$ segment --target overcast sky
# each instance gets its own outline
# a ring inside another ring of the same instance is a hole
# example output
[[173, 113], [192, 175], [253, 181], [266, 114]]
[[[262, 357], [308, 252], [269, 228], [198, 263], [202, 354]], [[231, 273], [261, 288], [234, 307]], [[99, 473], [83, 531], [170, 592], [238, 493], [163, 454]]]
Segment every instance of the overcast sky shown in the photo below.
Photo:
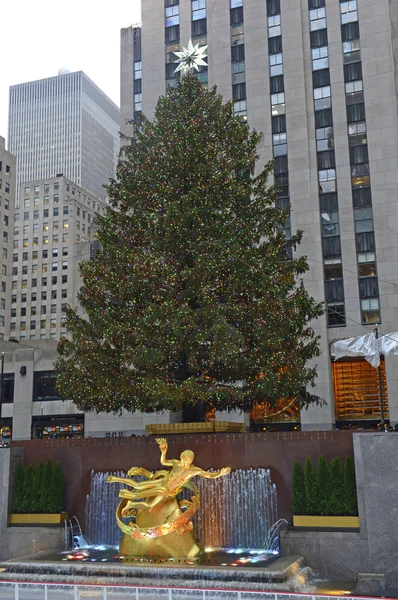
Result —
[[60, 68], [67, 67], [71, 71], [83, 71], [120, 107], [119, 85], [120, 81], [120, 29], [140, 21], [140, 12], [141, 0], [116, 0], [102, 3], [94, 0], [69, 0], [62, 2], [51, 0], [15, 0], [2, 9], [0, 36], [1, 75], [0, 80], [0, 135], [7, 139], [9, 86], [17, 84], [57, 75]]

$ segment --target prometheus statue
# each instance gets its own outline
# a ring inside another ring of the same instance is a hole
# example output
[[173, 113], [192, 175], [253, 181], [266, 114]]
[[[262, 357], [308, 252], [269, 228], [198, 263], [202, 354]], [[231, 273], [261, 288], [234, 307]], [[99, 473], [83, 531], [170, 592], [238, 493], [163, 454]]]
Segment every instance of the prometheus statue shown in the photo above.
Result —
[[[122, 499], [116, 510], [116, 522], [124, 534], [120, 547], [120, 554], [126, 556], [184, 557], [191, 558], [201, 553], [202, 549], [194, 533], [191, 519], [199, 507], [200, 499], [196, 485], [190, 480], [197, 476], [214, 479], [228, 474], [232, 469], [226, 467], [216, 472], [208, 472], [193, 464], [194, 454], [191, 450], [186, 450], [181, 453], [179, 460], [167, 459], [166, 455], [168, 446], [165, 438], [156, 439], [161, 451], [161, 464], [172, 469], [157, 471], [153, 474], [144, 468], [134, 467], [128, 471], [128, 476], [139, 475], [146, 477], [146, 481], [109, 476], [108, 483], [117, 482], [125, 484], [133, 489], [122, 489], [118, 494]], [[185, 487], [194, 493], [190, 500], [176, 498]], [[126, 525], [121, 519], [127, 517], [133, 519]]]

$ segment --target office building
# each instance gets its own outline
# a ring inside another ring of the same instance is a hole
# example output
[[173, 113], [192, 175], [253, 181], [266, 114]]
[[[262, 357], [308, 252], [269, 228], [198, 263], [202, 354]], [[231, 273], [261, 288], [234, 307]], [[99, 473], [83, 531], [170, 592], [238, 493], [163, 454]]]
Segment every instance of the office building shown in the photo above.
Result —
[[[8, 144], [10, 152], [17, 156], [17, 186], [18, 194], [22, 182], [45, 180], [62, 173], [74, 183], [97, 197], [105, 197], [106, 193], [103, 187], [115, 173], [116, 162], [120, 146], [119, 131], [120, 112], [117, 106], [82, 72], [69, 73], [62, 70], [58, 76], [16, 85], [10, 87]], [[16, 205], [19, 206], [19, 194]]]
[[4, 339], [8, 337], [9, 333], [9, 325], [10, 301], [12, 257], [12, 231], [14, 216], [14, 211], [16, 188], [16, 157], [5, 149], [5, 139], [0, 136], [0, 234], [2, 243], [1, 250], [1, 269], [0, 292], [0, 339]]
[[[332, 361], [329, 345], [336, 339], [359, 336], [371, 332], [377, 323], [382, 334], [398, 330], [398, 205], [396, 198], [398, 183], [397, 73], [398, 55], [398, 6], [391, 0], [281, 0], [155, 0], [142, 6], [142, 29], [130, 28], [122, 30], [121, 59], [122, 131], [129, 133], [140, 111], [152, 119], [158, 98], [177, 83], [175, 55], [192, 38], [193, 42], [208, 46], [208, 67], [202, 67], [198, 76], [205, 86], [216, 86], [224, 98], [232, 101], [235, 113], [264, 135], [260, 150], [259, 166], [274, 157], [274, 181], [280, 190], [278, 205], [292, 207], [285, 234], [300, 228], [304, 231], [303, 242], [296, 253], [308, 256], [310, 269], [305, 278], [306, 287], [316, 300], [325, 302], [326, 314], [314, 324], [320, 337], [321, 357], [315, 361], [318, 373], [316, 392], [327, 403], [298, 412], [286, 412], [276, 418], [263, 406], [252, 414], [252, 426], [259, 429], [271, 426], [286, 428], [319, 429], [354, 426], [376, 426], [380, 419], [380, 394], [377, 371], [362, 359]], [[382, 360], [381, 373], [386, 410], [392, 424], [398, 423], [398, 358]]]
[[90, 243], [94, 240], [96, 212], [102, 214], [105, 210], [105, 202], [96, 198], [60, 174], [58, 177], [23, 183], [20, 192], [20, 208], [15, 210], [14, 219], [11, 280], [11, 306], [9, 316], [10, 336], [18, 341], [41, 339], [59, 339], [64, 332], [62, 308], [67, 304], [76, 307], [78, 290], [81, 282], [78, 268], [79, 262], [90, 259]]

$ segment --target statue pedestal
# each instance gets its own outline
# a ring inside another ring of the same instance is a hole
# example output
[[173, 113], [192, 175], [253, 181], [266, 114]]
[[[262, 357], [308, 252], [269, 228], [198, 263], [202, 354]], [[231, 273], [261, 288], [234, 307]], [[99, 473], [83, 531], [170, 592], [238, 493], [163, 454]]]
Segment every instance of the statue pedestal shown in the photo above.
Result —
[[[156, 537], [133, 537], [133, 535], [127, 533], [123, 535], [119, 550], [119, 555], [125, 557], [132, 556], [137, 557], [180, 558], [188, 559], [197, 557], [203, 553], [203, 549], [196, 537], [194, 530], [189, 530], [182, 533], [171, 533], [167, 535]], [[180, 516], [182, 512], [177, 499], [170, 499], [150, 511], [147, 509], [141, 509], [137, 512], [136, 525], [141, 528], [152, 527], [165, 524], [173, 521]]]

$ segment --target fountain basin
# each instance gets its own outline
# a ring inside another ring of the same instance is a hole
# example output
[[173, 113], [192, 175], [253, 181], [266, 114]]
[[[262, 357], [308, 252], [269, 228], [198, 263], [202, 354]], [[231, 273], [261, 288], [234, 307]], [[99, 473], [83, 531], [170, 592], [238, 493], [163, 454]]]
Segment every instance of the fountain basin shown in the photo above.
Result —
[[[237, 562], [205, 564], [171, 561], [155, 563], [140, 559], [116, 563], [96, 562], [66, 561], [62, 559], [54, 560], [54, 555], [41, 553], [0, 563], [1, 580], [27, 581], [44, 580], [56, 583], [67, 582], [82, 583], [87, 582], [103, 584], [118, 583], [135, 586], [150, 584], [152, 586], [179, 585], [183, 587], [202, 588], [209, 587], [251, 589], [264, 589], [264, 584], [269, 589], [290, 590], [294, 588], [294, 576], [298, 573], [303, 559], [299, 556], [279, 557], [265, 561], [260, 567], [256, 563], [251, 566]], [[226, 555], [219, 554], [217, 561], [226, 559]], [[235, 554], [234, 560], [238, 561]]]

